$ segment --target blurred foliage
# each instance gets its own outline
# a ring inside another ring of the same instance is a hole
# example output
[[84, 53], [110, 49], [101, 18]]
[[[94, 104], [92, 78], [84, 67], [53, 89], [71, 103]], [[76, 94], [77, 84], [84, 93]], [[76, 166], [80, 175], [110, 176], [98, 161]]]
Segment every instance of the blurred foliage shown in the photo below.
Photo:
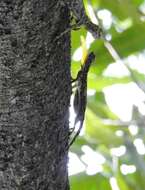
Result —
[[[98, 21], [103, 27], [105, 39], [96, 40], [91, 43], [88, 51], [93, 51], [96, 55], [96, 59], [89, 72], [88, 81], [88, 101], [86, 115], [84, 135], [78, 138], [72, 147], [71, 152], [75, 153], [84, 165], [86, 169], [79, 173], [70, 176], [70, 184], [72, 190], [145, 190], [145, 127], [144, 116], [137, 105], [133, 102], [132, 109], [132, 115], [131, 119], [127, 121], [121, 120], [120, 116], [113, 112], [107, 103], [103, 88], [109, 88], [112, 86], [120, 84], [126, 85], [131, 83], [136, 84], [138, 90], [145, 94], [145, 76], [137, 68], [133, 68], [128, 59], [132, 55], [138, 58], [139, 55], [144, 56], [144, 63], [145, 61], [145, 0], [84, 0], [86, 9], [91, 6]], [[83, 27], [78, 30], [72, 31], [72, 57], [81, 47], [81, 36], [86, 38], [88, 34], [86, 30]], [[118, 59], [127, 70], [129, 74], [127, 75], [104, 75], [105, 71], [113, 64], [117, 63]], [[72, 76], [75, 77], [80, 67], [80, 61], [72, 60]], [[88, 170], [90, 164], [94, 169], [98, 166], [102, 168], [90, 175]], [[100, 164], [97, 159], [97, 155], [100, 155], [106, 160]], [[129, 130], [131, 126], [135, 128], [138, 131], [134, 133]], [[85, 153], [88, 160], [87, 162], [83, 160]], [[93, 152], [85, 152], [86, 147]], [[137, 145], [141, 148], [142, 152], [139, 152]], [[142, 104], [145, 111], [145, 105], [142, 100]], [[123, 100], [119, 100], [124, 104]]]

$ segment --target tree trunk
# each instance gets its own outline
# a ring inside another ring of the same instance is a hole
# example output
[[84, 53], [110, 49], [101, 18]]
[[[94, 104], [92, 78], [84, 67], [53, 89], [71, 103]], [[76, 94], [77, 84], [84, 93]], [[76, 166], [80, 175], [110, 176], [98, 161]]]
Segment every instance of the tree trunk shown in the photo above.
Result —
[[57, 40], [54, 38], [60, 35], [69, 25], [69, 12], [67, 8], [61, 6], [58, 0], [1, 0], [0, 3], [0, 190], [69, 190], [67, 167], [67, 156], [68, 152], [67, 148], [69, 135], [69, 124], [68, 120], [69, 116], [68, 112], [71, 92], [70, 67], [70, 32], [67, 33]]

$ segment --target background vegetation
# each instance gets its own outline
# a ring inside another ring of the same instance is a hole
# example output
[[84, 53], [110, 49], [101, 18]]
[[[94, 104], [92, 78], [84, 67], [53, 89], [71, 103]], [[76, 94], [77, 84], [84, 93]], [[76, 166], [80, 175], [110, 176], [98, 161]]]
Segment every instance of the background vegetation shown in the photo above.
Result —
[[81, 40], [80, 36], [84, 37], [89, 51], [94, 51], [96, 55], [96, 59], [89, 73], [88, 86], [88, 104], [84, 129], [81, 136], [77, 140], [71, 148], [70, 157], [70, 168], [69, 166], [71, 187], [72, 190], [145, 190], [145, 124], [144, 120], [145, 116], [145, 33], [145, 0], [86, 0], [84, 2], [89, 16], [94, 22], [99, 21], [103, 27], [104, 31], [104, 37], [108, 40], [99, 40], [93, 41], [90, 36], [84, 28], [72, 32], [72, 75], [75, 76], [80, 68], [81, 48]]

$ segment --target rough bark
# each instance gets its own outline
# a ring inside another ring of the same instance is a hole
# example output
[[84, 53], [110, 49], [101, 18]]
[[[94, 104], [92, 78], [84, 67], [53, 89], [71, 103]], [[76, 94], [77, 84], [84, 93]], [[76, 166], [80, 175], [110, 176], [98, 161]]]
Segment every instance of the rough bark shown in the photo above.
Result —
[[68, 152], [66, 148], [68, 144], [69, 133], [68, 112], [71, 92], [70, 71], [70, 33], [68, 32], [57, 41], [53, 40], [69, 26], [69, 13], [66, 7], [62, 7], [57, 0], [1, 0], [0, 3], [0, 190], [69, 190], [67, 167], [67, 156]]

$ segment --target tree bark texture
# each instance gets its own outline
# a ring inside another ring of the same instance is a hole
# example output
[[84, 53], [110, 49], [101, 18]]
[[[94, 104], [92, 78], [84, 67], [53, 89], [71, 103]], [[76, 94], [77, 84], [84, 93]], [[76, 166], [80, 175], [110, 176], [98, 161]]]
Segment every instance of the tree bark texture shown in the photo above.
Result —
[[68, 32], [56, 41], [54, 39], [62, 33], [69, 25], [69, 12], [67, 8], [60, 5], [59, 0], [0, 0], [0, 190], [69, 190], [67, 167], [67, 156], [68, 152], [67, 148], [69, 135], [69, 111], [68, 113], [71, 91], [70, 62], [70, 33]]

